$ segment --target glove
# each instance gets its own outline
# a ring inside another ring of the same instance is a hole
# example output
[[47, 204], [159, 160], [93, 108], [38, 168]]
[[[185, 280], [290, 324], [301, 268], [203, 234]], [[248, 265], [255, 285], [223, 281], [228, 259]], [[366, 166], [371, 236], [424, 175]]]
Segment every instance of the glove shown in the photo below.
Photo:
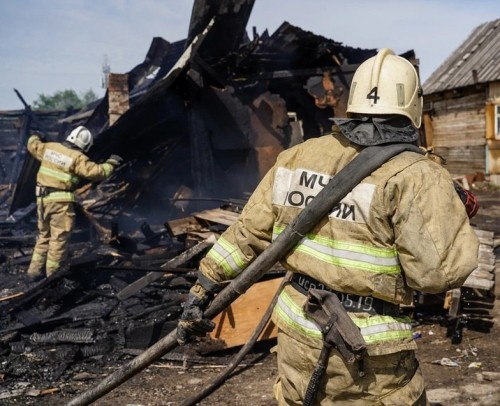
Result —
[[120, 166], [123, 162], [123, 158], [117, 155], [111, 155], [107, 160], [106, 162], [116, 167]]
[[464, 190], [464, 191], [467, 196], [466, 202], [464, 203], [466, 210], [469, 219], [473, 218], [477, 213], [479, 208], [479, 203], [476, 197], [470, 191]]
[[203, 317], [203, 312], [213, 298], [213, 293], [207, 290], [197, 281], [191, 289], [182, 314], [177, 327], [177, 341], [181, 346], [192, 340], [194, 336], [202, 337], [213, 330], [215, 327], [215, 323], [208, 319]]
[[458, 184], [454, 181], [454, 186], [456, 191], [465, 207], [467, 215], [469, 219], [473, 218], [476, 215], [479, 208], [479, 204], [476, 196], [469, 191], [463, 188]]
[[433, 147], [428, 147], [428, 148], [420, 146], [419, 148], [421, 149], [426, 157], [442, 166], [446, 165], [446, 158], [441, 155], [435, 153]]
[[41, 133], [38, 131], [32, 131], [31, 134], [32, 136], [36, 136], [42, 141], [46, 141], [46, 139], [45, 135]]

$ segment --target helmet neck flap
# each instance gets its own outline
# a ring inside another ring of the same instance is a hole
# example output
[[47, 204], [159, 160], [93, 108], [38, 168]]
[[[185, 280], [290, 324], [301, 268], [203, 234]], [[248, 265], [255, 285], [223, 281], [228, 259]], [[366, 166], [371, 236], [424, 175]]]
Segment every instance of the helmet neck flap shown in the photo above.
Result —
[[418, 131], [414, 126], [409, 119], [403, 116], [392, 116], [387, 118], [373, 117], [366, 117], [349, 119], [341, 118], [335, 118], [331, 120], [338, 126], [341, 132], [347, 139], [355, 144], [363, 146], [369, 146], [393, 143], [416, 143], [418, 139]]

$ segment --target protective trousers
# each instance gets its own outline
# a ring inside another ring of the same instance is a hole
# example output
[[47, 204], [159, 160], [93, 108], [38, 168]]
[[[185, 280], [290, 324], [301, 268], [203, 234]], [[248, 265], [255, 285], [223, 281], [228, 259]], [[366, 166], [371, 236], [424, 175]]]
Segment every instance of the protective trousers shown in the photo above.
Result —
[[[337, 405], [352, 406], [368, 406], [372, 405], [383, 406], [425, 406], [427, 402], [422, 374], [413, 351], [404, 351], [386, 355], [376, 356], [365, 356], [363, 364], [364, 376], [359, 376], [359, 363], [346, 364], [337, 351], [333, 350], [330, 356], [323, 383], [316, 397], [317, 404], [323, 406]], [[274, 388], [274, 394], [280, 406], [297, 406], [302, 405], [307, 387], [320, 353], [320, 349], [313, 348], [296, 340], [283, 332], [279, 330], [277, 351], [279, 376]]]
[[38, 225], [38, 235], [36, 244], [33, 251], [32, 258], [28, 271], [28, 276], [34, 278], [43, 276], [44, 266], [47, 277], [63, 267], [67, 256], [67, 251], [75, 219], [75, 213], [73, 203], [69, 202], [48, 202], [42, 197], [37, 203]]

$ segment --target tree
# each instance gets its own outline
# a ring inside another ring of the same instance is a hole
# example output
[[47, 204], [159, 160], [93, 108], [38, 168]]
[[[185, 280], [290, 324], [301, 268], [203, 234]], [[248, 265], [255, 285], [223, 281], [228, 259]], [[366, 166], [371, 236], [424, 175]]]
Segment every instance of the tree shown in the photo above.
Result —
[[66, 110], [70, 108], [79, 109], [94, 101], [98, 98], [92, 89], [91, 89], [78, 95], [74, 90], [66, 89], [68, 90], [58, 91], [51, 95], [39, 94], [37, 99], [33, 103], [34, 110]]

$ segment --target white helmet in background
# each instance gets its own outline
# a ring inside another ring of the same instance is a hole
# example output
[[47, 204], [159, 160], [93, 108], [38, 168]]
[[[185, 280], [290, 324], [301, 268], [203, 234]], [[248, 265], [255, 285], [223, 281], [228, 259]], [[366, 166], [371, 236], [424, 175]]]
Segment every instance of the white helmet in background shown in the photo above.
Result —
[[348, 117], [353, 113], [368, 115], [402, 115], [408, 117], [416, 128], [420, 128], [423, 102], [422, 92], [419, 82], [418, 75], [413, 65], [406, 59], [396, 55], [388, 47], [379, 51], [377, 55], [363, 62], [355, 72], [351, 85], [347, 109]]
[[93, 144], [93, 138], [92, 134], [86, 127], [82, 126], [78, 126], [67, 136], [66, 140], [81, 149], [85, 152], [87, 152]]

